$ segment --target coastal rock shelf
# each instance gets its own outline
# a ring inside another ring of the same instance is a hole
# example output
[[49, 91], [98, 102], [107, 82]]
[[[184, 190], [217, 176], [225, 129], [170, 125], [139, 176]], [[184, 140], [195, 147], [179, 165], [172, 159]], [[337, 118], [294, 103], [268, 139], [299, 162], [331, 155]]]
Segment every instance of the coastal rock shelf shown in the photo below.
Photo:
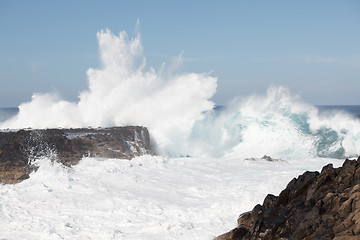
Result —
[[30, 129], [15, 131], [6, 131], [0, 132], [0, 182], [5, 184], [18, 183], [25, 179], [29, 178], [29, 173], [37, 168], [31, 164], [35, 160], [42, 157], [47, 157], [60, 162], [66, 166], [70, 166], [78, 163], [84, 156], [93, 157], [111, 158], [130, 159], [136, 156], [147, 154], [155, 154], [151, 147], [149, 133], [145, 127], [130, 126], [128, 127], [119, 127], [92, 129], [93, 128], [68, 129], [52, 129], [34, 130]]
[[238, 227], [225, 234], [218, 236], [215, 240], [221, 240], [280, 239], [332, 239], [341, 240], [360, 239], [360, 157], [356, 160], [345, 160], [342, 167], [334, 169], [331, 163], [323, 168], [321, 173], [315, 172], [306, 172], [298, 177], [293, 179], [281, 193], [278, 197], [270, 194], [265, 198], [262, 205], [256, 205], [252, 211], [241, 214], [238, 220]]

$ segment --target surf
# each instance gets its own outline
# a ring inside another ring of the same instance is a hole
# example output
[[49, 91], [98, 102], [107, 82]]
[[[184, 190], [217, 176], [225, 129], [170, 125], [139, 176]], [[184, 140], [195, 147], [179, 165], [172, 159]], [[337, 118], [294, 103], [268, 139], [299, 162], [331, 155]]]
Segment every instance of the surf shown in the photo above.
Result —
[[[270, 86], [265, 95], [250, 95], [234, 100], [221, 109], [215, 107], [215, 103], [211, 100], [217, 89], [217, 78], [205, 73], [197, 73], [175, 72], [173, 66], [168, 66], [164, 63], [162, 68], [158, 70], [147, 66], [142, 46], [140, 32], [130, 39], [126, 32], [120, 32], [117, 36], [107, 29], [97, 33], [101, 66], [97, 69], [89, 68], [87, 72], [88, 88], [79, 93], [79, 102], [71, 102], [63, 99], [56, 93], [33, 94], [31, 101], [20, 104], [17, 115], [0, 123], [1, 129], [42, 128], [104, 127], [136, 125], [147, 127], [159, 154], [172, 157], [189, 156], [202, 156], [221, 157], [229, 155], [241, 157], [260, 157], [266, 154], [276, 158], [289, 159], [315, 157], [343, 158], [356, 156], [360, 151], [360, 124], [359, 119], [344, 112], [334, 111], [330, 114], [325, 113], [314, 106], [306, 103], [283, 86]], [[178, 59], [180, 63], [182, 55]]]

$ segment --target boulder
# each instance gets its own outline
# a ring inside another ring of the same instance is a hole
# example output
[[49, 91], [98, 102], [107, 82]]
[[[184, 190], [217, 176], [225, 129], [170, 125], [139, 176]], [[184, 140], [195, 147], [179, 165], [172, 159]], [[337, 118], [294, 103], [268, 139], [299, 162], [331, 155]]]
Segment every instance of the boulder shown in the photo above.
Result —
[[[269, 195], [265, 198], [263, 204], [255, 206], [253, 210], [240, 215], [238, 221], [238, 227], [216, 238], [218, 240], [231, 240], [240, 239], [244, 240], [261, 239], [267, 240], [274, 239], [343, 239], [360, 239], [360, 157], [356, 160], [345, 160], [342, 167], [334, 169], [331, 163], [323, 168], [321, 172], [306, 172], [298, 177], [293, 179], [279, 195], [280, 196]], [[235, 234], [241, 227], [241, 236]]]
[[155, 154], [152, 149], [148, 130], [143, 127], [130, 126], [126, 127], [98, 128], [98, 129], [89, 128], [71, 129], [42, 129], [40, 130], [26, 129], [15, 131], [4, 131], [0, 132], [0, 182], [5, 184], [10, 183], [18, 183], [25, 179], [29, 178], [29, 173], [37, 168], [32, 163], [37, 159], [43, 157], [47, 157], [53, 160], [61, 162], [64, 166], [71, 166], [78, 163], [84, 156], [92, 157], [111, 158], [130, 159], [136, 156], [147, 154]]

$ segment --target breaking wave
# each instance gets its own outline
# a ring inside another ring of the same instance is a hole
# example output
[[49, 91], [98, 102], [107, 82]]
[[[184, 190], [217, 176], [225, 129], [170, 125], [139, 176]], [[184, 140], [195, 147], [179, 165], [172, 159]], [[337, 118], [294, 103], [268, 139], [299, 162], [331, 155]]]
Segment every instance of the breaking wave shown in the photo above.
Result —
[[203, 120], [196, 122], [190, 139], [195, 142], [196, 149], [192, 149], [194, 155], [208, 152], [216, 156], [226, 155], [247, 157], [267, 155], [285, 159], [295, 159], [321, 157], [340, 158], [356, 156], [360, 153], [360, 120], [352, 115], [342, 111], [320, 111], [314, 106], [305, 103], [297, 96], [293, 96], [287, 88], [281, 87], [270, 87], [265, 96], [254, 95], [242, 101], [234, 101], [227, 107], [220, 110], [208, 112]]
[[[251, 157], [265, 154], [280, 158], [332, 157], [339, 158], [358, 155], [360, 151], [360, 120], [342, 112], [322, 113], [315, 107], [302, 102], [299, 97], [292, 95], [285, 87], [270, 87], [265, 96], [251, 96], [240, 101], [236, 99], [226, 107], [216, 109], [211, 99], [217, 89], [217, 79], [208, 74], [188, 73], [176, 73], [164, 64], [160, 71], [147, 67], [139, 34], [131, 40], [124, 31], [117, 36], [108, 30], [97, 33], [101, 63], [101, 68], [97, 69], [90, 68], [87, 72], [88, 82], [88, 89], [80, 93], [78, 102], [71, 102], [61, 99], [56, 93], [34, 94], [31, 101], [19, 105], [19, 112], [15, 117], [0, 123], [0, 128], [16, 128], [85, 127], [102, 127], [132, 125], [146, 126], [160, 153], [172, 156], [193, 156], [208, 155], [217, 157], [227, 155]], [[181, 61], [181, 54], [177, 60]]]
[[203, 118], [202, 112], [210, 110], [214, 107], [214, 103], [209, 100], [216, 90], [217, 84], [217, 79], [206, 74], [186, 73], [176, 73], [166, 70], [165, 66], [157, 72], [152, 68], [146, 68], [146, 61], [142, 53], [143, 51], [139, 34], [130, 40], [125, 32], [120, 32], [117, 37], [109, 30], [97, 33], [102, 66], [99, 70], [90, 68], [87, 72], [88, 82], [88, 89], [80, 93], [78, 103], [62, 100], [56, 93], [34, 94], [31, 101], [20, 105], [18, 115], [0, 124], [0, 128], [11, 128], [88, 127], [102, 127], [132, 125], [139, 125], [148, 127], [159, 148], [164, 149], [170, 148], [187, 139], [195, 122]]

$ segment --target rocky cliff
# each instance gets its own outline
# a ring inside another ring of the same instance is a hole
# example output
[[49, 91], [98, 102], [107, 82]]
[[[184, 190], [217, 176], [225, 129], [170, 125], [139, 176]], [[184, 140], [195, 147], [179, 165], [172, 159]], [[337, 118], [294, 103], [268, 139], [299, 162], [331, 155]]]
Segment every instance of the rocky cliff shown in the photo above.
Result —
[[255, 206], [252, 211], [241, 214], [238, 220], [238, 227], [225, 234], [218, 236], [215, 240], [262, 239], [266, 240], [275, 239], [330, 239], [343, 240], [360, 239], [360, 157], [356, 160], [346, 160], [341, 168], [334, 169], [331, 164], [324, 167], [320, 173], [316, 172], [306, 172], [297, 178], [294, 178], [280, 194], [279, 196], [269, 195], [265, 198], [263, 204]]
[[120, 127], [93, 129], [89, 128], [75, 129], [55, 129], [33, 130], [6, 131], [0, 132], [0, 182], [5, 183], [16, 183], [28, 178], [30, 172], [34, 170], [32, 163], [35, 159], [46, 156], [58, 161], [67, 166], [77, 164], [83, 156], [96, 157], [113, 158], [130, 159], [135, 156], [154, 153], [151, 147], [149, 134], [147, 128], [130, 126], [128, 127]]

